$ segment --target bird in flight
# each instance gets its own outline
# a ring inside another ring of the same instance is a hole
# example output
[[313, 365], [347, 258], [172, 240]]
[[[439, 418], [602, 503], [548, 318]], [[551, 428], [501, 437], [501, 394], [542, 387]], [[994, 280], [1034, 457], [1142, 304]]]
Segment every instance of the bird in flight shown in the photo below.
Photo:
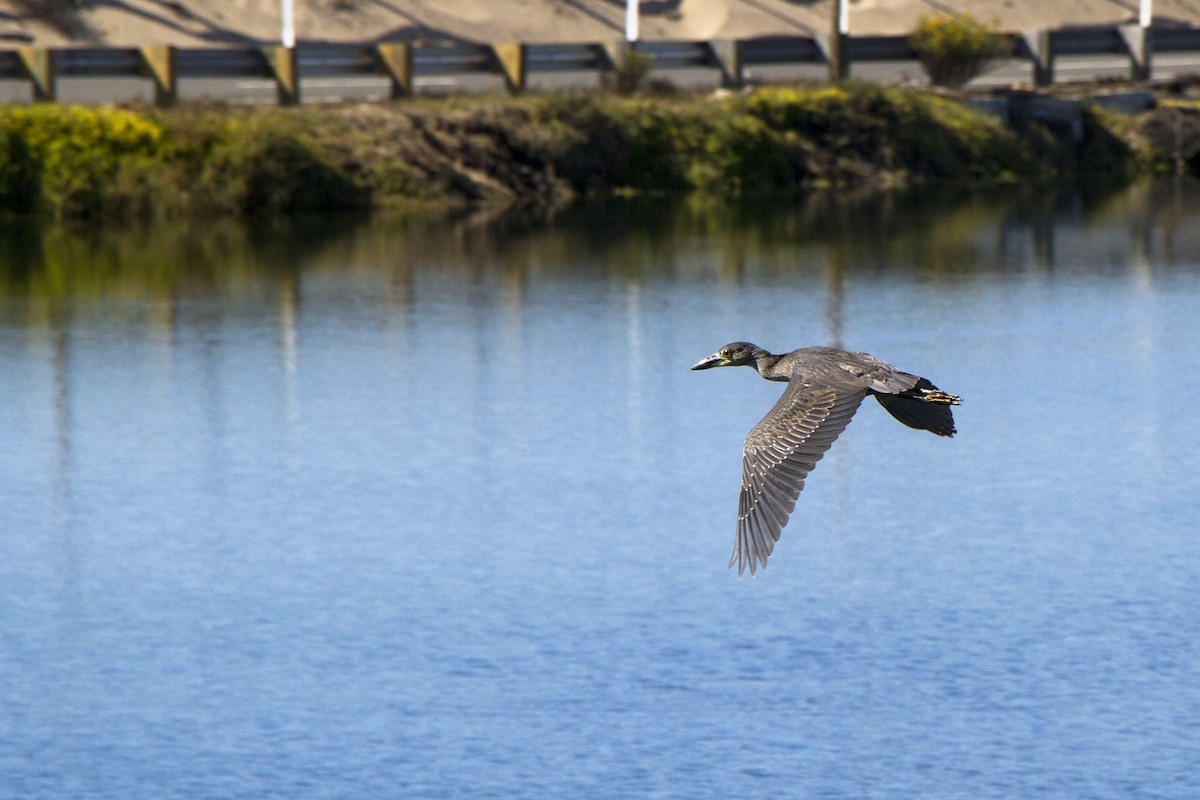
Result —
[[728, 366], [753, 366], [763, 378], [790, 383], [772, 409], [746, 436], [743, 454], [743, 470], [735, 548], [728, 566], [737, 563], [739, 576], [749, 567], [752, 577], [759, 565], [764, 569], [803, 487], [806, 477], [849, 423], [865, 396], [872, 395], [898, 422], [948, 438], [956, 432], [950, 406], [960, 404], [960, 397], [943, 392], [925, 378], [906, 373], [873, 356], [826, 347], [805, 347], [777, 356], [749, 342], [733, 342], [690, 367], [693, 371]]

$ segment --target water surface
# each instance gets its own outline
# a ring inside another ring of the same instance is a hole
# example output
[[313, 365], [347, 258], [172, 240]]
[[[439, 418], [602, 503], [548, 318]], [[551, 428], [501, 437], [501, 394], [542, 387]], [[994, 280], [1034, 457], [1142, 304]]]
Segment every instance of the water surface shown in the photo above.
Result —
[[[1196, 798], [1200, 757], [1200, 442], [1190, 402], [1200, 388], [1200, 197], [1194, 185], [1163, 183], [1102, 196], [907, 197], [731, 209], [657, 201], [577, 210], [540, 225], [474, 219], [449, 225], [334, 218], [250, 231], [224, 224], [105, 233], [11, 228], [0, 239], [0, 757], [0, 795], [26, 798], [461, 797]], [[869, 401], [812, 476], [765, 574], [740, 580], [724, 568], [733, 544], [742, 439], [781, 390], [744, 369], [689, 373], [688, 365], [735, 338], [777, 350], [824, 342], [872, 352], [965, 397], [952, 441], [906, 429]]]

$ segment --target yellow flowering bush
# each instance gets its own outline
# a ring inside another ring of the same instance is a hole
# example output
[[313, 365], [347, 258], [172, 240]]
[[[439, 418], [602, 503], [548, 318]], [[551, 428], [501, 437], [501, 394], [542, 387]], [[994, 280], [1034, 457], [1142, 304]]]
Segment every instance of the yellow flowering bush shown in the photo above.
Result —
[[[13, 106], [0, 109], [0, 128], [10, 142], [21, 141], [21, 147], [36, 166], [41, 197], [49, 206], [66, 215], [84, 214], [99, 207], [104, 189], [131, 159], [160, 157], [166, 145], [164, 130], [154, 122], [134, 112], [121, 109], [46, 104], [30, 106]], [[40, 204], [35, 200], [24, 205], [33, 208]]]
[[989, 60], [1008, 55], [1010, 50], [1007, 40], [970, 15], [964, 14], [923, 16], [908, 38], [908, 42], [934, 85], [958, 88], [980, 74]]

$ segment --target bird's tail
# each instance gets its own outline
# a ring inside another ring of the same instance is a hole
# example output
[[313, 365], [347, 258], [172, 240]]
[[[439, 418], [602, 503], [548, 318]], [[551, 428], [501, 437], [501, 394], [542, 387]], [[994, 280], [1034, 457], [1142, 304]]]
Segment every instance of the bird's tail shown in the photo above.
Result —
[[953, 436], [956, 431], [950, 406], [961, 404], [958, 396], [943, 392], [926, 379], [920, 377], [913, 388], [897, 394], [875, 394], [876, 399], [894, 418], [909, 427], [928, 431], [943, 436]]

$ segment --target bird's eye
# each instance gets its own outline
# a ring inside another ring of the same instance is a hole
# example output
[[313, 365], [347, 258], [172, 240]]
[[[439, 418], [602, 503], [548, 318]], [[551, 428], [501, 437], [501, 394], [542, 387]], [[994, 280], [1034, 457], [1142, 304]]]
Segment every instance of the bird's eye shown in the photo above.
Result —
[[721, 350], [719, 354], [722, 358], [727, 359], [731, 358], [731, 352], [727, 349], [723, 349], [725, 350]]

